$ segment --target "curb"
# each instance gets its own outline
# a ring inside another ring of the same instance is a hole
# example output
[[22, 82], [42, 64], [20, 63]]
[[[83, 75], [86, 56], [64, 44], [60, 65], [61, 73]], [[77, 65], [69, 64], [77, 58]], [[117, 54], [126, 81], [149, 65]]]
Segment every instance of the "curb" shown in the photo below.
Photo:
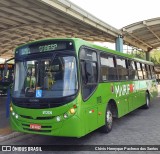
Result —
[[4, 136], [0, 136], [0, 142], [2, 142], [16, 137], [26, 135], [25, 133], [14, 132], [12, 133]]

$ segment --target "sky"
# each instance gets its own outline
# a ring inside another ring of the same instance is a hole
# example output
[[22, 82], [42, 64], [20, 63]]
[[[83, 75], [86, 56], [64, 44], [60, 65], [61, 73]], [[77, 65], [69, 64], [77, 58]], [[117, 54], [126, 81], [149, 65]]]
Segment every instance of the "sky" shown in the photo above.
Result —
[[103, 21], [112, 26], [118, 29], [122, 28], [123, 27], [136, 22], [153, 18], [160, 17], [160, 0], [70, 0], [70, 1], [79, 6], [85, 10]]
[[[112, 26], [118, 29], [122, 29], [121, 28], [134, 23], [145, 20], [149, 20], [148, 19], [160, 17], [160, 0], [69, 0], [73, 3], [85, 10], [99, 19]], [[111, 43], [105, 43], [107, 42], [101, 43], [97, 43], [96, 41], [96, 44], [107, 47], [111, 49], [115, 50], [115, 44]], [[126, 52], [128, 53], [132, 48], [125, 45], [123, 47], [124, 51], [122, 52]]]

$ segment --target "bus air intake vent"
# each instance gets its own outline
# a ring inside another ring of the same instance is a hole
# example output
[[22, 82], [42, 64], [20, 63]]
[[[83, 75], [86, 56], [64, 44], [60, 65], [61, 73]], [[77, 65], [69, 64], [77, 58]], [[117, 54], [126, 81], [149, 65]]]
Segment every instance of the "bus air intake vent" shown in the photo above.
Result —
[[35, 119], [40, 120], [49, 120], [54, 118], [54, 116], [48, 116], [46, 117], [38, 117]]
[[32, 119], [34, 118], [30, 116], [20, 115], [22, 118], [31, 119]]
[[[50, 120], [54, 118], [54, 116], [48, 116], [46, 117], [38, 117], [34, 118], [37, 120]], [[30, 116], [20, 115], [22, 118], [30, 119], [34, 119], [33, 117]]]
[[52, 131], [50, 130], [34, 130], [26, 128], [23, 128], [24, 130], [32, 132], [41, 132], [48, 133]]

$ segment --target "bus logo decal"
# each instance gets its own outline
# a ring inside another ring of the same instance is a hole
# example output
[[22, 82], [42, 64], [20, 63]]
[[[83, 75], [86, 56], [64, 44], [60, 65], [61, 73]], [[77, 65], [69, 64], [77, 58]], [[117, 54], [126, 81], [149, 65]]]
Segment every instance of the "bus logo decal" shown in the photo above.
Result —
[[135, 85], [133, 84], [128, 84], [124, 85], [116, 85], [114, 89], [115, 89], [115, 93], [117, 98], [118, 96], [121, 97], [119, 96], [129, 95], [127, 94], [132, 93], [136, 91]]

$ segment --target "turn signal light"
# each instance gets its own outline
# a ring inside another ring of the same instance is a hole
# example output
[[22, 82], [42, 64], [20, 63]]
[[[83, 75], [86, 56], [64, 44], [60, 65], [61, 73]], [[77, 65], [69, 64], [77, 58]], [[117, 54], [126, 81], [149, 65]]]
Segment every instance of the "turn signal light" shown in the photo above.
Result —
[[75, 113], [75, 109], [73, 108], [71, 108], [70, 111], [71, 114], [74, 114]]
[[13, 110], [12, 106], [10, 106], [10, 112], [14, 111]]
[[77, 108], [77, 105], [73, 105], [73, 108]]

